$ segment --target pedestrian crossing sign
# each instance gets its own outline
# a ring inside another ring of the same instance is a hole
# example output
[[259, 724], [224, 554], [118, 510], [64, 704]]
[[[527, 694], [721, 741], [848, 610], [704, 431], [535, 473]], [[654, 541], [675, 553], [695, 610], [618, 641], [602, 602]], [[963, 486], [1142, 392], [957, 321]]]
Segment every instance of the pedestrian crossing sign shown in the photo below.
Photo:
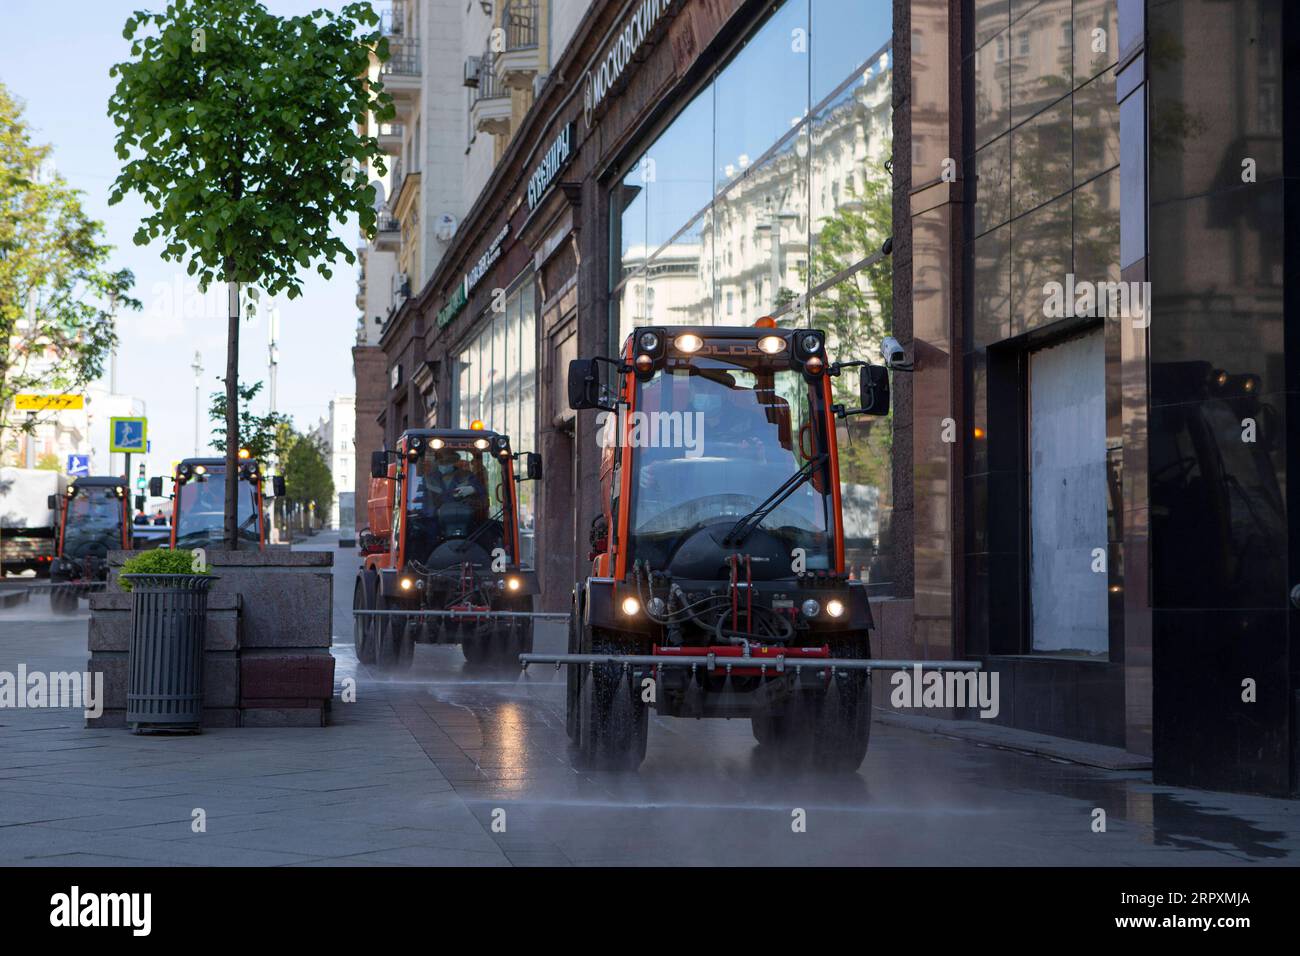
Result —
[[110, 452], [119, 453], [145, 453], [148, 447], [147, 436], [147, 419], [143, 417], [111, 417], [110, 422], [111, 435]]

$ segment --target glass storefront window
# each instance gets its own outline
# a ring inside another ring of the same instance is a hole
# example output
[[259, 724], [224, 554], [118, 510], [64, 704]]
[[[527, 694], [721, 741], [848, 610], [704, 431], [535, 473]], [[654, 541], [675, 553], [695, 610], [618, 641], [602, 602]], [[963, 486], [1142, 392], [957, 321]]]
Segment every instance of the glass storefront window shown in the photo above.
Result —
[[[818, 244], [827, 228], [828, 253], [845, 269], [878, 250], [891, 231], [891, 183], [885, 164], [891, 154], [892, 10], [890, 0], [788, 0], [780, 4], [624, 173], [611, 192], [611, 296], [613, 348], [638, 324], [751, 323], [762, 314], [781, 313], [834, 272], [819, 271]], [[855, 218], [863, 235], [844, 238], [841, 220]]]
[[[457, 356], [458, 403], [453, 426], [464, 428], [476, 419], [482, 420], [487, 428], [510, 436], [512, 451], [536, 451], [536, 353], [535, 294], [531, 273], [512, 287], [500, 311], [489, 311], [482, 316], [479, 328]], [[517, 484], [520, 512], [521, 561], [526, 564], [533, 564], [535, 552], [533, 511], [535, 490], [531, 481]]]
[[[714, 192], [721, 192], [790, 130], [804, 120], [809, 111], [808, 0], [786, 0], [718, 73], [714, 86]], [[863, 50], [863, 58], [872, 51]]]

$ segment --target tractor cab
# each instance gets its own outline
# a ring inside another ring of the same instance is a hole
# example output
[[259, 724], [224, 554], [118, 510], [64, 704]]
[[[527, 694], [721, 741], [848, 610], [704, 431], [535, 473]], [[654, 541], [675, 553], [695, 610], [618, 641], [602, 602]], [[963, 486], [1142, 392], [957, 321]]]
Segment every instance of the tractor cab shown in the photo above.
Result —
[[522, 649], [531, 647], [531, 606], [539, 590], [534, 569], [522, 565], [516, 482], [541, 476], [540, 456], [529, 452], [513, 453], [509, 437], [475, 422], [467, 429], [409, 429], [399, 437], [395, 448], [372, 453], [369, 528], [362, 534], [363, 560], [354, 595], [354, 609], [365, 612], [409, 610], [424, 616], [407, 619], [358, 618], [355, 640], [360, 661], [388, 668], [410, 667], [414, 643], [461, 643], [470, 663], [513, 663]]
[[58, 532], [56, 556], [51, 565], [50, 574], [53, 581], [101, 581], [106, 579], [108, 551], [130, 549], [130, 496], [127, 480], [119, 477], [80, 477], [73, 480], [63, 495], [51, 497], [50, 506], [58, 514]]
[[735, 557], [746, 557], [752, 580], [786, 581], [845, 574], [835, 418], [852, 413], [886, 414], [888, 407], [887, 377], [864, 365], [863, 408], [848, 410], [833, 403], [831, 378], [857, 362], [831, 366], [826, 358], [823, 332], [812, 330], [791, 331], [762, 326], [734, 328], [637, 329], [627, 341], [616, 392], [602, 382], [597, 360], [575, 361], [570, 370], [570, 399], [575, 408], [601, 408], [606, 414], [599, 420], [604, 520], [611, 533], [593, 563], [593, 576], [628, 582], [638, 566], [678, 580], [726, 580]]
[[[170, 540], [171, 548], [197, 548], [220, 547], [224, 539], [224, 518], [227, 474], [225, 458], [187, 458], [178, 463], [173, 479], [173, 509]], [[240, 484], [237, 496], [237, 533], [240, 541], [265, 547], [267, 531], [262, 490], [262, 471], [258, 463], [241, 449], [237, 480]], [[153, 497], [162, 497], [162, 478], [154, 477], [149, 485]], [[274, 476], [274, 493], [277, 497], [284, 494], [283, 476]]]

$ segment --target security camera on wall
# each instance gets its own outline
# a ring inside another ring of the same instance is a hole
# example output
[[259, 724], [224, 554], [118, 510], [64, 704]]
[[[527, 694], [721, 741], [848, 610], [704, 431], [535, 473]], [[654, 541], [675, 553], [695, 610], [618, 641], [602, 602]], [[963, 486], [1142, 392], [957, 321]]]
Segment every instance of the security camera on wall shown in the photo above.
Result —
[[905, 351], [901, 344], [893, 336], [886, 336], [880, 344], [880, 352], [886, 366], [892, 370], [907, 371], [912, 370], [912, 364], [907, 360]]
[[443, 213], [438, 216], [435, 228], [435, 235], [438, 240], [444, 242], [449, 242], [455, 235], [457, 224], [455, 217], [448, 213]]

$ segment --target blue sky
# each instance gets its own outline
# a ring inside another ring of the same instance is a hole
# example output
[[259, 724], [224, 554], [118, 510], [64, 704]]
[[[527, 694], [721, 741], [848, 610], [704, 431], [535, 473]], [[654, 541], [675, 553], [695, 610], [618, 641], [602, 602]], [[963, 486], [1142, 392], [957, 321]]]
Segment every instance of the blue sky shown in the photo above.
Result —
[[[84, 191], [88, 211], [104, 223], [108, 241], [116, 247], [113, 265], [133, 269], [143, 311], [124, 315], [119, 325], [118, 390], [146, 401], [151, 443], [149, 474], [161, 474], [173, 460], [193, 453], [194, 377], [190, 368], [196, 348], [202, 353], [205, 431], [207, 395], [221, 387], [215, 378], [225, 368], [224, 292], [210, 290], [206, 303], [198, 299], [183, 264], [162, 261], [160, 245], [134, 246], [132, 236], [147, 208], [133, 196], [110, 208], [106, 198], [120, 165], [113, 152], [115, 129], [107, 114], [107, 102], [115, 84], [108, 69], [130, 53], [120, 31], [127, 16], [137, 9], [162, 10], [166, 0], [1, 0], [0, 19], [7, 42], [0, 63], [0, 80], [25, 106], [25, 117], [37, 141], [53, 145], [55, 166], [71, 185]], [[351, 353], [356, 324], [355, 289], [356, 269], [339, 257], [330, 280], [303, 269], [303, 297], [280, 301], [280, 356], [277, 406], [305, 430], [325, 414], [335, 392], [351, 393]], [[244, 320], [241, 339], [240, 381], [267, 379], [267, 320], [260, 316]], [[263, 0], [272, 13], [292, 15], [323, 7], [338, 10], [346, 0]], [[353, 250], [360, 243], [354, 222], [338, 226], [338, 233]]]

